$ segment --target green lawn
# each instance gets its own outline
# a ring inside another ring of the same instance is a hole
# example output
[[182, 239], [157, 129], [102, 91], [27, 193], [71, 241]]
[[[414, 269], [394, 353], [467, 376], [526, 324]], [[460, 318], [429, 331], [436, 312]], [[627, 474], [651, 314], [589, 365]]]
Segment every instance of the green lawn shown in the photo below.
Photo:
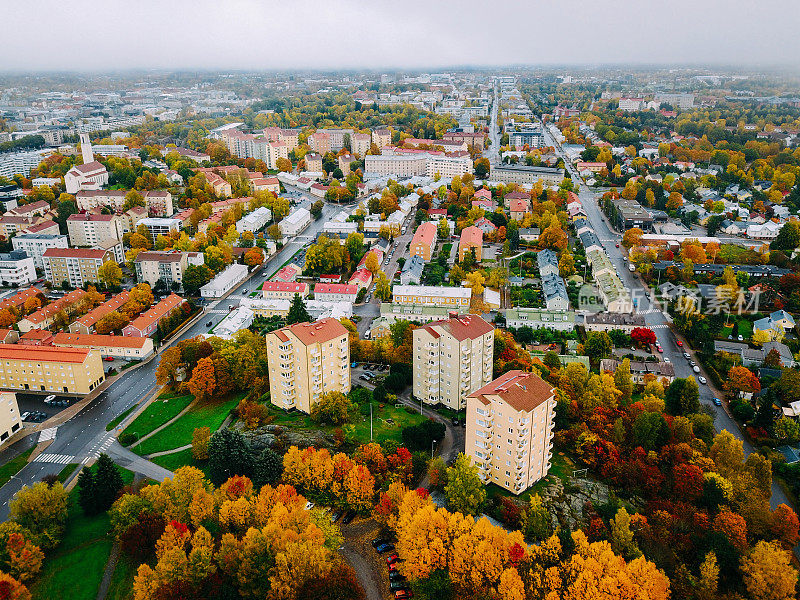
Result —
[[121, 435], [131, 435], [139, 437], [146, 435], [176, 416], [190, 404], [193, 399], [191, 395], [176, 397], [170, 397], [166, 399], [159, 397], [154, 401], [129, 425], [125, 429]]
[[[373, 440], [380, 443], [390, 439], [400, 443], [402, 429], [406, 427], [416, 425], [428, 418], [417, 413], [409, 414], [402, 405], [397, 407], [386, 405], [381, 409], [376, 403], [373, 410]], [[288, 412], [287, 412], [270, 405], [270, 413], [274, 418], [273, 424], [280, 425], [288, 428], [307, 429], [322, 429], [330, 434], [338, 427], [330, 426], [321, 426], [313, 422], [308, 415], [296, 411]], [[364, 416], [359, 413], [356, 418], [354, 435], [356, 443], [365, 443], [370, 441], [370, 420], [369, 415]]]
[[138, 404], [132, 406], [119, 415], [110, 422], [106, 427], [106, 431], [110, 431], [117, 427], [133, 410], [137, 408]]
[[744, 340], [748, 340], [752, 337], [753, 329], [752, 322], [745, 318], [737, 318], [727, 325], [722, 327], [720, 334], [723, 339], [727, 339], [729, 335], [733, 335], [735, 337], [741, 334]]
[[107, 535], [109, 528], [109, 519], [107, 513], [87, 518], [81, 510], [77, 501], [78, 496], [76, 488], [70, 496], [69, 517], [64, 538], [59, 546], [45, 559], [42, 571], [36, 582], [31, 587], [31, 594], [38, 600], [95, 600], [112, 545], [112, 541]]
[[175, 453], [153, 458], [150, 460], [154, 463], [173, 472], [177, 469], [184, 466], [193, 466], [203, 471], [208, 475], [207, 470], [207, 461], [199, 462], [194, 460], [191, 449], [186, 449]]
[[487, 485], [487, 501], [491, 500], [496, 496], [500, 495], [518, 499], [522, 501], [527, 502], [533, 494], [541, 493], [552, 481], [553, 478], [558, 478], [564, 481], [571, 476], [575, 466], [573, 462], [566, 456], [555, 452], [552, 457], [551, 469], [549, 471], [547, 477], [541, 480], [517, 496], [506, 490], [492, 483]]
[[[388, 440], [392, 440], [401, 443], [401, 432], [403, 428], [416, 425], [428, 419], [418, 413], [409, 414], [403, 406], [397, 407], [386, 405], [382, 408], [376, 408], [373, 413], [373, 439], [380, 443]], [[360, 443], [370, 442], [370, 419], [368, 415], [364, 417], [358, 416], [362, 420], [355, 422], [355, 436]]]
[[10, 480], [12, 476], [17, 474], [28, 462], [28, 458], [35, 448], [31, 448], [0, 467], [0, 486], [4, 485]]
[[105, 600], [130, 600], [133, 596], [133, 580], [137, 572], [139, 565], [132, 562], [129, 558], [122, 554], [120, 554]]
[[62, 483], [66, 482], [66, 481], [74, 471], [78, 468], [79, 464], [75, 463], [71, 463], [66, 465], [61, 471], [58, 476], [58, 480]]
[[176, 421], [142, 443], [134, 447], [134, 451], [141, 455], [168, 450], [186, 445], [191, 443], [194, 429], [200, 427], [209, 427], [212, 433], [218, 429], [228, 415], [231, 409], [236, 407], [245, 394], [243, 391], [223, 401], [213, 400], [199, 404]]

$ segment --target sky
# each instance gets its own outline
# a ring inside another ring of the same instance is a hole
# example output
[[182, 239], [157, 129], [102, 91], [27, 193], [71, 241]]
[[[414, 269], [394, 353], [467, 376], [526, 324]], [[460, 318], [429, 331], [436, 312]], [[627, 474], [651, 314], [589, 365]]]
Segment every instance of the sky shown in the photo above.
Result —
[[146, 69], [268, 70], [299, 69], [427, 69], [450, 66], [540, 65], [661, 64], [718, 64], [730, 66], [797, 66], [800, 62], [800, 2], [793, 0], [535, 0], [195, 0], [0, 0], [6, 26], [0, 39], [0, 71], [77, 71]]

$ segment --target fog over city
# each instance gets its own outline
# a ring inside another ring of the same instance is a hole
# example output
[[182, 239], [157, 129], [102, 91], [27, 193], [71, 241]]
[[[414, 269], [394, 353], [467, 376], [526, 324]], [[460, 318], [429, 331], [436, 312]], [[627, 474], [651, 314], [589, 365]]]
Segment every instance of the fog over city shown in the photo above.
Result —
[[121, 0], [58, 2], [53, 0], [3, 1], [6, 23], [25, 23], [35, 19], [41, 34], [32, 39], [29, 27], [6, 27], [0, 45], [0, 70], [110, 70], [136, 68], [265, 69], [286, 68], [412, 68], [459, 65], [632, 63], [657, 64], [794, 65], [800, 57], [800, 40], [795, 32], [800, 19], [800, 3], [784, 0], [765, 0], [757, 4], [716, 0], [694, 2], [690, 0], [635, 2], [620, 0], [587, 3], [581, 0], [488, 3], [476, 0], [430, 2], [422, 0], [334, 0], [326, 2], [287, 2], [272, 0], [190, 0], [125, 2]]

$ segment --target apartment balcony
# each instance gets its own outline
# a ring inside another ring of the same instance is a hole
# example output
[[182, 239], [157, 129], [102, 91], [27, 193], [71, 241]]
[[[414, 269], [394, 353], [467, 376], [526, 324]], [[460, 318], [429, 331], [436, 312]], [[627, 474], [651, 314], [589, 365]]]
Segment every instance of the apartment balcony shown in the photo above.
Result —
[[519, 430], [515, 436], [518, 441], [521, 440], [527, 440], [529, 436], [529, 430], [525, 429], [521, 430]]
[[526, 454], [526, 449], [524, 448], [517, 447], [516, 449], [516, 453], [517, 459], [519, 459], [523, 458]]

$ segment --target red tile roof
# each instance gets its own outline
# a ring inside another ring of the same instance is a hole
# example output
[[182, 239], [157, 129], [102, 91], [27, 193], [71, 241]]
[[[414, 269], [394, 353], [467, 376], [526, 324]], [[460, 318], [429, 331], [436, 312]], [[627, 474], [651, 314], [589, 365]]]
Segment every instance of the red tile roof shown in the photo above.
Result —
[[293, 292], [301, 294], [307, 290], [308, 285], [305, 283], [288, 282], [272, 281], [268, 281], [263, 284], [262, 289], [264, 291], [274, 291]]
[[181, 305], [185, 301], [181, 297], [174, 293], [161, 301], [144, 313], [143, 313], [128, 325], [126, 327], [131, 327], [140, 331], [144, 331], [155, 322], [159, 321]]
[[76, 322], [82, 324], [89, 329], [105, 316], [121, 307], [128, 302], [130, 295], [128, 291], [123, 291], [95, 308]]
[[481, 246], [483, 241], [483, 231], [479, 228], [475, 226], [469, 226], [462, 230], [458, 248], [476, 245], [477, 246]]
[[90, 351], [85, 349], [69, 348], [69, 349], [46, 346], [37, 346], [9, 344], [2, 344], [0, 347], [0, 360], [23, 360], [47, 362], [84, 363]]
[[344, 284], [336, 283], [332, 284], [324, 283], [317, 283], [314, 288], [315, 297], [318, 294], [350, 294], [354, 295], [358, 293], [358, 286], [349, 284]]
[[288, 326], [282, 329], [291, 331], [301, 342], [307, 346], [316, 343], [323, 343], [347, 334], [347, 330], [338, 320], [331, 318], [327, 318], [313, 323], [300, 323]]
[[88, 163], [80, 165], [76, 165], [72, 167], [82, 173], [88, 173], [100, 170], [105, 170], [105, 168], [99, 161], [93, 161]]
[[437, 227], [433, 222], [425, 222], [420, 225], [415, 232], [411, 244], [412, 246], [416, 244], [422, 244], [427, 247], [431, 247], [436, 239]]
[[83, 289], [78, 289], [70, 292], [61, 298], [45, 306], [34, 313], [24, 318], [35, 325], [42, 323], [56, 313], [78, 302], [87, 294]]
[[[494, 330], [493, 326], [477, 315], [469, 314], [427, 324], [424, 328], [431, 334], [435, 333], [433, 327], [438, 326], [446, 330], [456, 339], [460, 341], [467, 339], [474, 339], [487, 334]], [[437, 332], [436, 337], [439, 337]]]
[[102, 259], [108, 251], [101, 249], [63, 248], [49, 248], [43, 253], [43, 257], [52, 258], [75, 258]]
[[502, 375], [485, 386], [473, 392], [468, 396], [476, 398], [485, 405], [491, 404], [487, 396], [498, 396], [513, 408], [518, 411], [530, 412], [554, 396], [554, 389], [537, 375], [519, 370], [512, 370]]
[[39, 296], [43, 296], [43, 291], [35, 287], [31, 287], [20, 291], [19, 291], [13, 295], [0, 301], [0, 310], [4, 309], [17, 308], [21, 307], [30, 298]]
[[145, 345], [148, 338], [144, 337], [135, 337], [93, 334], [83, 334], [60, 332], [53, 337], [52, 344], [56, 346], [103, 347], [141, 348]]

